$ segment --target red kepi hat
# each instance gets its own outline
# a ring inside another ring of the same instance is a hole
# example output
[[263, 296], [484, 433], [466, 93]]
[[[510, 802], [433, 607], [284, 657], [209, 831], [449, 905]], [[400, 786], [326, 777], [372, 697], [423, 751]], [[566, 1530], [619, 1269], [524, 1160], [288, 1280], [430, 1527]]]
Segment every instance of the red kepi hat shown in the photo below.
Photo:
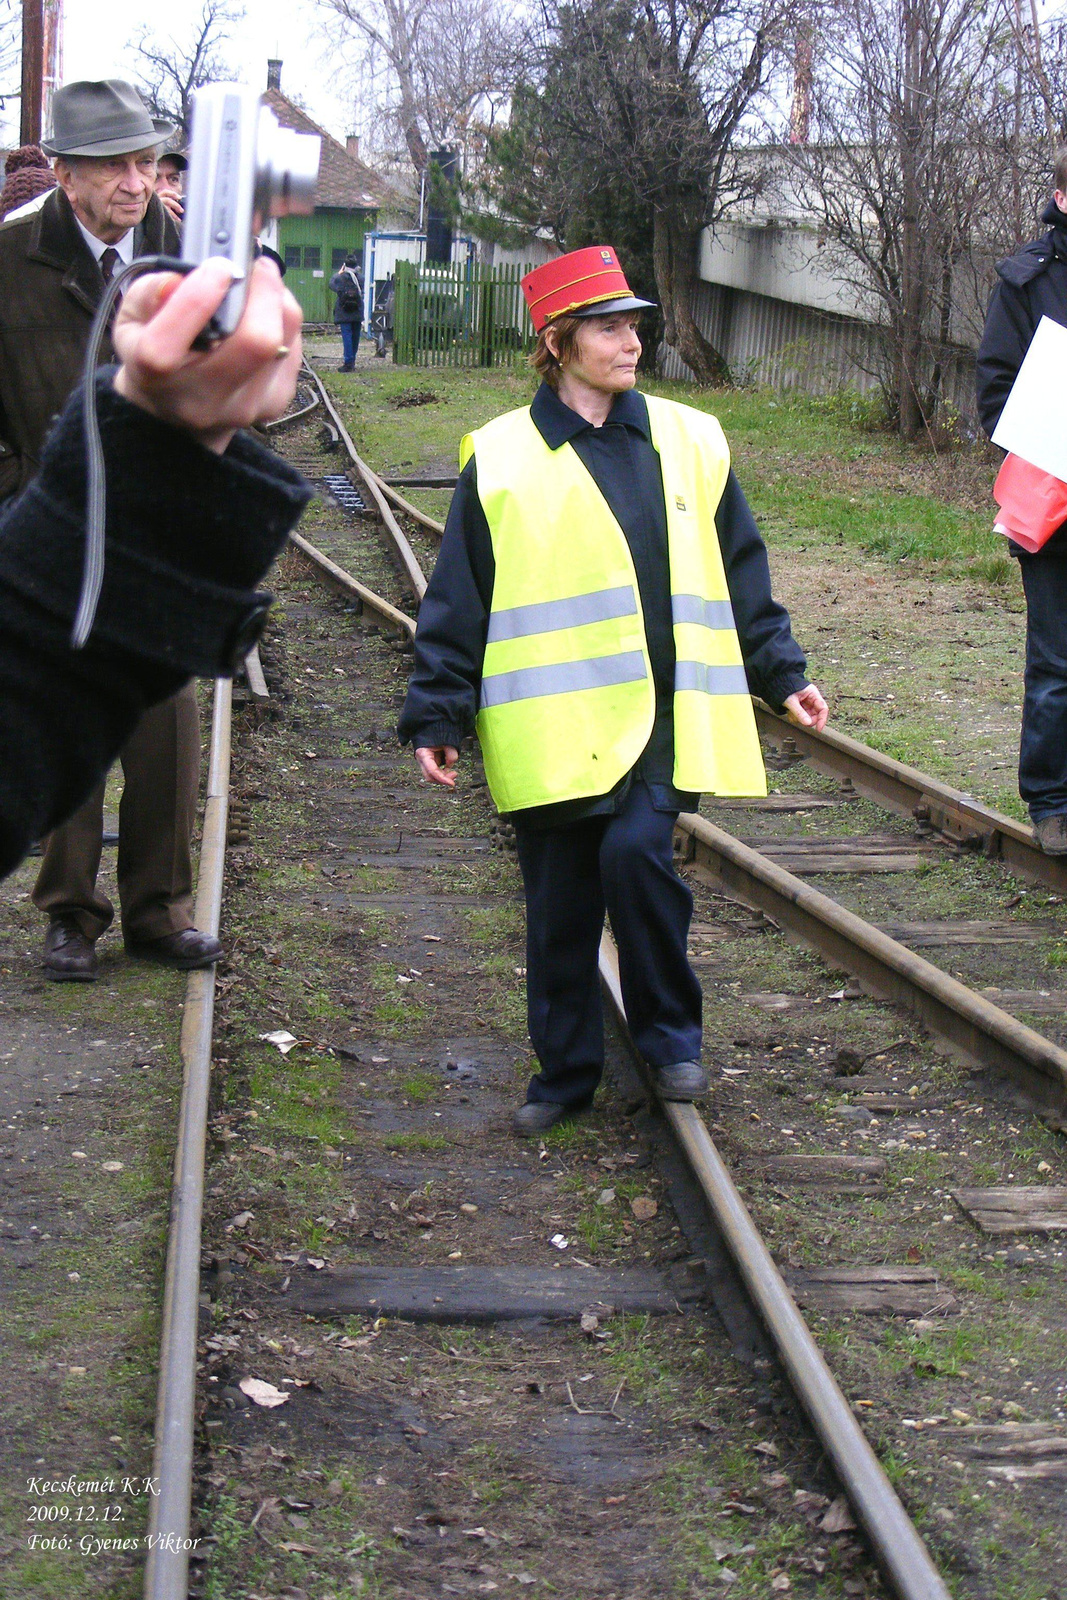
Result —
[[655, 303], [634, 296], [612, 247], [593, 246], [571, 252], [537, 267], [523, 278], [521, 283], [535, 331], [539, 333], [550, 320], [564, 314], [580, 316], [605, 315], [619, 311], [637, 310], [652, 307]]

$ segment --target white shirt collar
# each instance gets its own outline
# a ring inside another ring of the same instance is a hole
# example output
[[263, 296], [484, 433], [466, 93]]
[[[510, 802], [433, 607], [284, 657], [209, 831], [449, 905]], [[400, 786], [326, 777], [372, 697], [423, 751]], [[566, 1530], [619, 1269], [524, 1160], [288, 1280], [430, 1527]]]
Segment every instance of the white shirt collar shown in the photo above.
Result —
[[[95, 260], [99, 262], [105, 250], [112, 247], [107, 245], [90, 232], [75, 214], [75, 220], [82, 235]], [[123, 265], [129, 265], [134, 258], [134, 229], [130, 229], [113, 247], [116, 250]]]

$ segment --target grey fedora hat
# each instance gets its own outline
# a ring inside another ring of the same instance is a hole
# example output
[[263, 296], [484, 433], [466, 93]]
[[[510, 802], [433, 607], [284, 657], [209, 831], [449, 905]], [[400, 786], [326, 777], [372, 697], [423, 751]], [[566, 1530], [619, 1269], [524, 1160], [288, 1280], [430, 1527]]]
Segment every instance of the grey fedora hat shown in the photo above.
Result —
[[132, 85], [121, 80], [76, 81], [57, 90], [52, 101], [52, 129], [48, 138], [41, 141], [42, 147], [50, 156], [89, 156], [104, 157], [130, 153], [163, 143], [176, 132], [173, 123], [152, 117]]

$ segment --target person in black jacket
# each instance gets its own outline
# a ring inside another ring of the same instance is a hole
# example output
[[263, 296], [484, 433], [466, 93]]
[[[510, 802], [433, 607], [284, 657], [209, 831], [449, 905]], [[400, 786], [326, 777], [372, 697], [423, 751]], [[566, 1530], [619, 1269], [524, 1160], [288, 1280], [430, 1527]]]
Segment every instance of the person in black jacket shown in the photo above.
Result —
[[[1019, 764], [1019, 792], [1029, 808], [1037, 840], [1046, 854], [1067, 855], [1067, 524], [1033, 555], [1010, 543], [1011, 553], [1018, 558], [1027, 602], [1027, 653]], [[992, 295], [977, 359], [976, 384], [979, 415], [986, 432], [992, 435], [1042, 315], [1067, 327], [1067, 149], [1059, 151], [1054, 168], [1054, 194], [1042, 216], [1050, 231], [997, 266], [999, 280]]]
[[[503, 780], [521, 764], [527, 792], [558, 796], [547, 803], [520, 801], [511, 812], [526, 893], [528, 1021], [540, 1068], [512, 1122], [517, 1136], [535, 1136], [590, 1104], [604, 1065], [597, 953], [606, 907], [619, 948], [621, 982], [631, 1031], [665, 1099], [691, 1100], [708, 1087], [700, 1059], [702, 996], [685, 953], [693, 896], [673, 870], [671, 840], [677, 814], [697, 809], [700, 796], [676, 786], [676, 745], [682, 772], [709, 771], [693, 750], [719, 752], [725, 766], [750, 747], [756, 770], [739, 781], [763, 782], [744, 684], [803, 724], [825, 725], [827, 705], [808, 677], [785, 610], [772, 597], [765, 547], [723, 449], [714, 527], [730, 600], [710, 598], [690, 543], [698, 518], [704, 542], [714, 501], [694, 468], [694, 504], [672, 479], [673, 533], [648, 403], [633, 387], [640, 350], [636, 314], [649, 303], [633, 297], [611, 249], [593, 246], [545, 264], [522, 282], [540, 338], [533, 362], [543, 379], [531, 406], [481, 429], [452, 501], [437, 563], [420, 609], [413, 672], [398, 730], [429, 781], [452, 787], [459, 746], [482, 710], [512, 702], [535, 738], [524, 733], [491, 763]], [[679, 626], [732, 639], [704, 661], [675, 658]], [[539, 483], [558, 482], [566, 512], [549, 536]], [[492, 483], [488, 514], [479, 485], [477, 440], [496, 429], [499, 446], [485, 440]], [[713, 421], [692, 414], [675, 424], [688, 439], [722, 438]], [[736, 695], [741, 714], [725, 728], [706, 705]], [[495, 740], [487, 721], [480, 724], [488, 773]], [[687, 719], [696, 700], [700, 725], [719, 732], [695, 735]], [[483, 665], [494, 647], [508, 656], [495, 673]], [[621, 771], [602, 793], [594, 786], [607, 767]], [[537, 464], [535, 477], [519, 476], [522, 453]], [[627, 771], [619, 756], [632, 742], [636, 759]]]
[[34, 842], [74, 810], [94, 787], [147, 708], [173, 695], [193, 675], [231, 675], [261, 632], [271, 596], [253, 591], [304, 509], [311, 492], [303, 478], [238, 429], [283, 414], [293, 394], [301, 358], [299, 307], [270, 263], [256, 262], [245, 314], [236, 332], [207, 353], [190, 348], [232, 282], [225, 263], [207, 262], [190, 276], [159, 275], [135, 281], [124, 296], [113, 339], [123, 365], [98, 374], [97, 391], [108, 488], [106, 568], [97, 619], [85, 649], [75, 652], [70, 642], [83, 565], [86, 488], [85, 441], [80, 390], [75, 392], [51, 435], [34, 482], [0, 515], [0, 876], [9, 873]]
[[344, 373], [354, 370], [363, 319], [364, 306], [362, 285], [358, 270], [358, 260], [355, 254], [350, 252], [339, 269], [331, 277], [329, 287], [336, 297], [333, 320], [341, 332], [343, 351], [343, 363], [340, 369]]

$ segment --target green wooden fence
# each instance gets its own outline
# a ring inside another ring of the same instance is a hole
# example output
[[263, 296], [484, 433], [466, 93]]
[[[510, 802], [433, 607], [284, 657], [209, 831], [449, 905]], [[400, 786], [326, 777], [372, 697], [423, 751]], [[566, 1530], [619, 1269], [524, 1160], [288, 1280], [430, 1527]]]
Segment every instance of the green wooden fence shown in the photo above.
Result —
[[532, 345], [533, 332], [519, 281], [530, 268], [516, 265], [491, 268], [468, 262], [445, 267], [401, 261], [396, 267], [394, 311], [394, 360], [400, 364], [430, 366], [490, 367], [511, 364]]

